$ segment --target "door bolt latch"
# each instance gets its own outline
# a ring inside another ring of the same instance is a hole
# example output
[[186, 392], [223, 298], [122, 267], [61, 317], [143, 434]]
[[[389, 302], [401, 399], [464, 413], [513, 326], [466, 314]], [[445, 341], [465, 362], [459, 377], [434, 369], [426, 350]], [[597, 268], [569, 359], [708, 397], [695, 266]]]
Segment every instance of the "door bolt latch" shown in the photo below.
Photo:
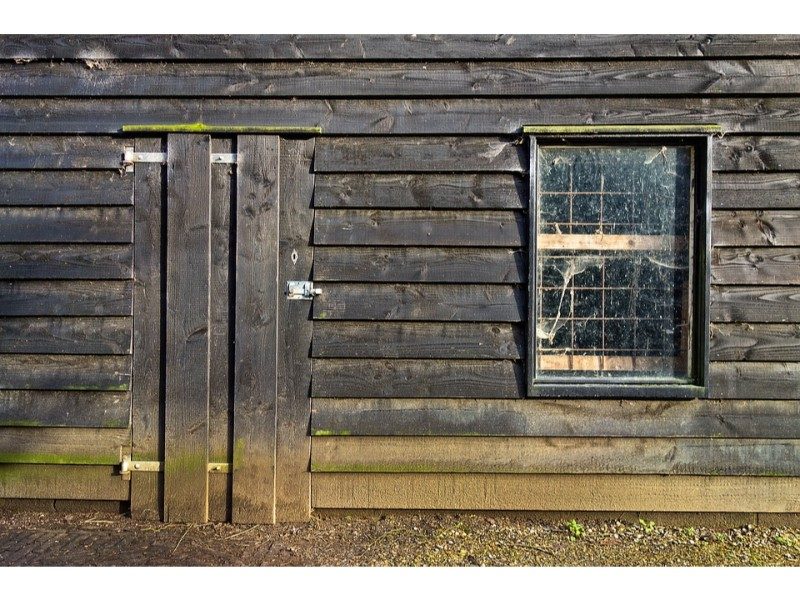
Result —
[[292, 300], [311, 300], [322, 293], [322, 290], [314, 287], [314, 283], [311, 281], [288, 281], [286, 291], [287, 299]]

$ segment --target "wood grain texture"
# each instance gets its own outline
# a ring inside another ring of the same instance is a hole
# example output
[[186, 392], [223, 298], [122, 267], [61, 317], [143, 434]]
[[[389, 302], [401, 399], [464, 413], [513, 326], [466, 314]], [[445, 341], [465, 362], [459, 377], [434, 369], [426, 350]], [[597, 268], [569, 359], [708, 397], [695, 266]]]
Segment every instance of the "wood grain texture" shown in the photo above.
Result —
[[741, 210], [730, 211], [715, 210], [712, 214], [712, 244], [716, 246], [800, 246], [800, 210], [757, 210], [753, 211]]
[[488, 437], [412, 437], [329, 436], [312, 438], [312, 472], [443, 473], [592, 473], [690, 475], [766, 475], [797, 476], [800, 472], [800, 441], [794, 440], [685, 438], [681, 439], [616, 438]]
[[712, 324], [710, 340], [710, 360], [721, 361], [800, 361], [800, 324], [780, 325], [753, 323], [738, 323], [736, 324]]
[[374, 398], [425, 397], [519, 398], [525, 395], [524, 370], [519, 362], [504, 360], [468, 360], [448, 361], [444, 360], [380, 359], [314, 359], [312, 370], [312, 397]]
[[133, 205], [133, 177], [118, 172], [100, 171], [55, 171], [51, 172], [31, 171], [0, 171], [0, 205], [15, 206], [29, 205], [33, 206], [124, 205]]
[[397, 320], [420, 321], [461, 321], [520, 322], [525, 320], [526, 300], [526, 291], [519, 287], [507, 285], [491, 285], [383, 284], [327, 283], [319, 288], [323, 291], [313, 302], [313, 317], [320, 320], [366, 320], [389, 321]]
[[[276, 451], [276, 518], [277, 522], [309, 520], [311, 515], [310, 440], [308, 436], [311, 408], [310, 394], [311, 372], [310, 349], [312, 337], [311, 303], [291, 300], [280, 290], [278, 301], [278, 376]], [[312, 238], [314, 212], [311, 208], [316, 191], [313, 165], [315, 140], [296, 140], [282, 139], [281, 144], [280, 169], [280, 201], [279, 284], [282, 288], [287, 280], [310, 280], [315, 265]]]
[[800, 323], [800, 287], [794, 286], [781, 286], [777, 287], [767, 286], [712, 286], [711, 291], [710, 316], [711, 320], [717, 322], [729, 322]]
[[55, 136], [43, 137], [12, 137], [0, 136], [0, 170], [13, 169], [109, 169], [118, 170], [121, 166], [124, 144], [122, 140], [104, 137]]
[[48, 242], [71, 243], [79, 242], [96, 243], [132, 243], [132, 229], [133, 211], [129, 208], [59, 208], [0, 207], [0, 243], [35, 243]]
[[0, 244], [0, 278], [5, 279], [128, 279], [133, 277], [133, 247], [129, 244], [23, 244]]
[[165, 445], [164, 464], [164, 519], [169, 522], [206, 522], [208, 515], [209, 311], [210, 227], [210, 140], [208, 136], [190, 135], [169, 135], [167, 141], [168, 162], [167, 171], [167, 212], [166, 339]]
[[395, 399], [391, 398], [343, 399], [316, 398], [313, 405], [311, 435], [394, 436], [465, 436], [560, 437], [723, 438], [797, 439], [800, 434], [800, 404], [793, 400], [693, 400], [689, 401], [593, 399], [524, 401], [493, 399]]
[[527, 207], [527, 183], [521, 175], [488, 173], [408, 174], [385, 173], [375, 174], [334, 174], [319, 174], [315, 181], [314, 208], [383, 208], [396, 209], [400, 208], [437, 209], [522, 209]]
[[126, 428], [122, 429], [89, 429], [30, 427], [3, 427], [0, 431], [0, 463], [49, 464], [119, 465], [121, 458], [121, 448], [130, 446], [130, 430]]
[[277, 374], [277, 322], [280, 167], [280, 144], [278, 136], [238, 136], [237, 141], [239, 160], [237, 167], [235, 351], [234, 396], [232, 521], [248, 523], [275, 523], [275, 462]]
[[742, 399], [746, 398], [767, 399], [797, 399], [800, 395], [800, 364], [790, 362], [715, 362], [710, 365], [709, 398], [723, 398]]
[[461, 211], [371, 210], [345, 210], [332, 209], [316, 211], [314, 226], [314, 245], [348, 245], [371, 246], [402, 245], [429, 246], [466, 246], [519, 247], [525, 245], [527, 238], [527, 219], [521, 211], [487, 211], [466, 213]]
[[41, 498], [71, 500], [107, 500], [128, 501], [130, 492], [130, 482], [122, 480], [118, 473], [118, 467], [105, 466], [56, 465], [0, 464], [0, 498]]
[[130, 316], [132, 312], [132, 283], [127, 281], [0, 281], [0, 316]]
[[[140, 163], [135, 166], [134, 241], [135, 272], [134, 295], [133, 365], [134, 373], [132, 384], [132, 457], [139, 460], [164, 461], [164, 408], [163, 404], [165, 356], [163, 352], [165, 316], [163, 309], [164, 293], [162, 278], [166, 266], [162, 264], [162, 252], [167, 241], [163, 239], [165, 220], [162, 208], [164, 197], [165, 170], [162, 165], [154, 163]], [[136, 473], [131, 477], [131, 516], [135, 519], [159, 520], [163, 518], [163, 473]], [[162, 150], [162, 139], [135, 139], [135, 149], [140, 152], [156, 152]]]
[[54, 354], [0, 354], [0, 389], [51, 390], [124, 391], [129, 390], [131, 375], [131, 357], [127, 356], [60, 355]]
[[514, 139], [493, 137], [443, 137], [428, 136], [395, 138], [373, 137], [320, 138], [316, 150], [314, 168], [317, 173], [334, 172], [437, 172], [441, 171], [456, 172], [488, 171], [493, 172], [525, 172], [527, 168], [527, 154], [524, 146], [515, 143]]
[[795, 170], [800, 168], [800, 158], [798, 158], [798, 149], [800, 149], [800, 138], [786, 136], [725, 136], [714, 141], [714, 169], [718, 171], [776, 171]]
[[320, 247], [315, 248], [314, 278], [318, 281], [384, 282], [477, 283], [524, 283], [527, 279], [527, 251], [521, 249], [471, 248], [387, 247]]
[[318, 358], [387, 358], [518, 359], [525, 355], [525, 332], [521, 326], [506, 324], [482, 323], [334, 322], [330, 320], [314, 323], [314, 336], [311, 356]]
[[0, 426], [37, 427], [127, 428], [130, 424], [131, 397], [130, 392], [42, 391], [20, 390], [0, 390]]
[[22, 318], [0, 318], [0, 353], [101, 354], [130, 354], [132, 322], [130, 317], [87, 318], [77, 317], [24, 317]]
[[551, 510], [709, 512], [797, 512], [800, 508], [800, 479], [791, 477], [621, 475], [513, 474], [330, 474], [319, 473], [312, 476], [314, 508], [497, 510]]
[[800, 283], [800, 247], [771, 247], [763, 248], [756, 247], [752, 248], [716, 248], [711, 251], [711, 283], [729, 285], [787, 285]]
[[713, 201], [715, 209], [793, 209], [800, 208], [800, 174], [794, 173], [744, 173], [718, 173], [714, 176], [713, 185]]

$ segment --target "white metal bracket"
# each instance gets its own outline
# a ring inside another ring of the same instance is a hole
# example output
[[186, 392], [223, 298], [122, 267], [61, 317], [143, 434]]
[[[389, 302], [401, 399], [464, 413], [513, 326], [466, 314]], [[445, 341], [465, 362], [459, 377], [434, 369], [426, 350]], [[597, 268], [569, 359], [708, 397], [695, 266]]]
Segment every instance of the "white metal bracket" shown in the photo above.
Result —
[[[128, 455], [123, 455], [120, 467], [119, 474], [123, 480], [130, 480], [132, 472], [162, 472], [164, 469], [164, 463], [160, 461], [142, 461], [134, 460]], [[208, 463], [208, 473], [230, 473], [230, 463]]]
[[[167, 160], [167, 152], [136, 152], [133, 147], [125, 147], [121, 165], [127, 173], [133, 172], [135, 163], [149, 163], [166, 164]], [[236, 164], [239, 156], [235, 153], [211, 153], [209, 161], [213, 164]]]

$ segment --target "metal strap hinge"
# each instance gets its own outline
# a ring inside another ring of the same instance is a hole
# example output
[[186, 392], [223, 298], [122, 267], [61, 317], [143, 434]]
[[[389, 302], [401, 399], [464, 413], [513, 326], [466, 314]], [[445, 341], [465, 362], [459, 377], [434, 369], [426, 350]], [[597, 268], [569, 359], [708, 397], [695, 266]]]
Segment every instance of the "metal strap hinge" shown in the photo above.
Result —
[[[129, 455], [123, 455], [119, 472], [123, 480], [130, 480], [132, 472], [162, 472], [164, 469], [164, 463], [160, 461], [145, 461], [133, 460]], [[230, 473], [230, 463], [208, 463], [208, 473]]]
[[[149, 163], [166, 164], [167, 160], [167, 152], [136, 152], [133, 147], [125, 147], [124, 150], [122, 165], [126, 172], [132, 172], [135, 163]], [[235, 153], [211, 153], [209, 161], [213, 164], [236, 164], [239, 156]]]
[[311, 300], [316, 296], [321, 294], [322, 290], [314, 287], [314, 281], [287, 281], [287, 287], [286, 291], [287, 299], [292, 300]]

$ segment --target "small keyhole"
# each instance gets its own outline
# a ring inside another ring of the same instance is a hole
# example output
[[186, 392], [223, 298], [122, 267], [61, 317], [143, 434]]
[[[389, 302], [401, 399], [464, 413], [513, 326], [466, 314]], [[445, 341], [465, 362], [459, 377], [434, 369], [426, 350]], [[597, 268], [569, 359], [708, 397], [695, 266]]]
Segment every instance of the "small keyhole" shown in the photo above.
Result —
[[293, 264], [297, 264], [296, 263], [298, 259], [298, 254], [296, 250], [293, 250], [290, 257]]

